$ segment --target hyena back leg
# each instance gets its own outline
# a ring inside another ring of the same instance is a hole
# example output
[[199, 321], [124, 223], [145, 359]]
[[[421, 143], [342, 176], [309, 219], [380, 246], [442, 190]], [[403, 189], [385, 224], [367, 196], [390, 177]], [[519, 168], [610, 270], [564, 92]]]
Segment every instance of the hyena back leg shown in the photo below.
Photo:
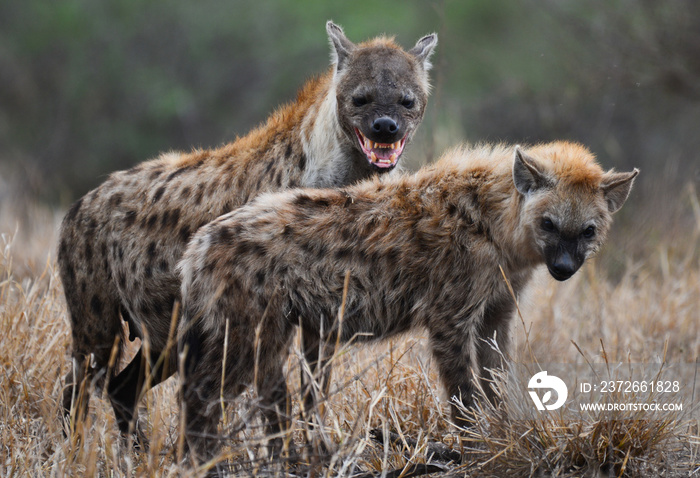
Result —
[[169, 356], [164, 356], [160, 350], [152, 350], [148, 354], [142, 346], [129, 364], [116, 376], [109, 382], [108, 393], [120, 431], [124, 436], [135, 432], [140, 445], [146, 446], [147, 441], [144, 435], [138, 430], [134, 430], [136, 411], [140, 398], [151, 388], [173, 375], [177, 368], [177, 356], [174, 349]]
[[[184, 366], [181, 376], [180, 398], [182, 410], [184, 414], [186, 445], [195, 462], [202, 463], [212, 459], [217, 455], [221, 447], [221, 438], [218, 433], [218, 424], [222, 414], [221, 402], [224, 332], [213, 334], [204, 333], [194, 324], [189, 324], [179, 341], [179, 352], [185, 355]], [[226, 361], [225, 385], [223, 389], [225, 401], [232, 400], [243, 392], [248, 384], [253, 383], [254, 371], [254, 337], [242, 327], [230, 331]], [[244, 330], [243, 336], [238, 334]]]
[[261, 412], [266, 422], [267, 434], [275, 436], [272, 440], [272, 453], [277, 454], [281, 451], [284, 440], [281, 436], [282, 432], [289, 430], [291, 426], [291, 403], [284, 374], [284, 364], [291, 337], [292, 329], [281, 316], [278, 324], [272, 324], [273, 319], [266, 320], [271, 330], [276, 330], [278, 334], [259, 334], [255, 348], [255, 384], [260, 402]]
[[65, 387], [63, 393], [63, 402], [64, 414], [73, 430], [76, 421], [83, 420], [88, 410], [90, 384], [94, 381], [97, 389], [102, 390], [108, 374], [112, 375], [121, 355], [121, 322], [117, 305], [107, 294], [94, 294], [88, 305], [68, 293], [68, 307], [71, 321], [72, 335], [72, 349], [73, 367], [65, 377]]

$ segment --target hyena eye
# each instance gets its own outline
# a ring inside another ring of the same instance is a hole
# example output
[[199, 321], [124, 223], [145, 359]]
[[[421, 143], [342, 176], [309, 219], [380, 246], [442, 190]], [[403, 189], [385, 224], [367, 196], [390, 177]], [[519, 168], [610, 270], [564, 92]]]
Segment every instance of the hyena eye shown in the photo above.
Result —
[[401, 101], [401, 105], [406, 108], [409, 109], [413, 108], [415, 104], [415, 101], [412, 99], [408, 97], [404, 97]]
[[356, 96], [352, 98], [352, 102], [354, 106], [359, 107], [366, 105], [368, 103], [368, 99], [364, 96]]
[[589, 226], [583, 231], [582, 235], [583, 237], [588, 239], [592, 238], [595, 234], [595, 227], [593, 226]]
[[554, 232], [556, 231], [556, 227], [551, 219], [547, 218], [544, 218], [541, 225], [542, 229], [548, 232]]

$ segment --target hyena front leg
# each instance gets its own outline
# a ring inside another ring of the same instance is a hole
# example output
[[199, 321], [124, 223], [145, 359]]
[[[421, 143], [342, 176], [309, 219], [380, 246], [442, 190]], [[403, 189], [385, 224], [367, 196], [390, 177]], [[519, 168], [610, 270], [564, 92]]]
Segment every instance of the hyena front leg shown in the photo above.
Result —
[[334, 349], [317, 333], [302, 330], [302, 346], [305, 360], [309, 368], [301, 367], [301, 389], [303, 404], [303, 417], [307, 425], [307, 444], [311, 453], [324, 455], [328, 454], [328, 447], [323, 439], [324, 435], [318, 433], [323, 427], [325, 420], [325, 401], [328, 397], [328, 390], [331, 378], [330, 360], [333, 355]]
[[510, 297], [502, 301], [493, 303], [487, 306], [477, 342], [477, 353], [481, 386], [487, 398], [493, 405], [497, 404], [497, 397], [492, 385], [494, 378], [491, 371], [503, 367], [503, 361], [507, 356], [510, 344], [509, 329], [510, 320], [514, 311], [514, 304]]
[[325, 399], [331, 376], [331, 370], [329, 363], [333, 353], [333, 349], [319, 335], [312, 332], [302, 331], [302, 347], [305, 361], [308, 363], [309, 369], [301, 368], [301, 382], [304, 414], [307, 421], [316, 411], [322, 420], [323, 417], [323, 407], [320, 402]]
[[[436, 360], [440, 376], [450, 400], [452, 402], [454, 398], [462, 402], [465, 408], [471, 407], [473, 403], [474, 386], [473, 367], [472, 359], [475, 353], [475, 332], [473, 328], [457, 322], [451, 326], [444, 321], [436, 330], [430, 330], [432, 352]], [[451, 411], [452, 418], [456, 425], [464, 427], [468, 426], [468, 422], [459, 407], [451, 403]]]

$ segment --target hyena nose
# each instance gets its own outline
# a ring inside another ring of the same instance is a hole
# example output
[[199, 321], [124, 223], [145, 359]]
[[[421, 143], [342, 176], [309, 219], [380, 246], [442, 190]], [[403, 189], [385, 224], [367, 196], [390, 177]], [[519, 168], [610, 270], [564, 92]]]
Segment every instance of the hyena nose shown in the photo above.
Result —
[[375, 119], [371, 126], [372, 133], [375, 133], [378, 139], [384, 139], [389, 140], [392, 135], [396, 134], [399, 128], [397, 123], [392, 118], [385, 116]]
[[567, 254], [562, 254], [557, 259], [557, 260], [550, 264], [548, 268], [552, 276], [559, 281], [563, 281], [568, 279], [577, 271], [579, 266], [571, 255]]

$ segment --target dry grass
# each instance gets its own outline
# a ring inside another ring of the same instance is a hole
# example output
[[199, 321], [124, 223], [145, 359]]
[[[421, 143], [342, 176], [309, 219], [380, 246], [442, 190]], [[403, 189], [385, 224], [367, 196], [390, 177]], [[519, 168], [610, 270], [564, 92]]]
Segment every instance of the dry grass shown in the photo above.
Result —
[[[299, 419], [299, 371], [308, 369], [295, 345], [288, 362], [289, 385], [297, 420], [288, 441], [300, 445], [308, 432], [315, 452], [304, 455], [305, 466], [268, 458], [259, 418], [251, 410], [255, 395], [247, 394], [228, 408], [222, 432], [230, 437], [225, 451], [232, 474], [295, 474], [349, 476], [412, 468], [414, 464], [434, 463], [442, 476], [470, 474], [477, 476], [694, 476], [700, 468], [697, 407], [682, 414], [655, 415], [548, 414], [529, 420], [519, 419], [523, 408], [532, 406], [523, 397], [524, 391], [506, 380], [497, 387], [504, 401], [497, 409], [483, 402], [473, 414], [474, 425], [463, 438], [449, 422], [449, 410], [423, 337], [415, 336], [370, 347], [344, 347], [333, 357], [333, 378], [322, 429]], [[93, 398], [87, 422], [72, 439], [64, 437], [60, 406], [63, 376], [68, 369], [70, 332], [53, 253], [57, 215], [35, 206], [14, 207], [5, 203], [0, 212], [0, 476], [192, 476], [179, 455], [179, 425], [174, 378], [147, 394], [142, 403], [141, 424], [152, 442], [148, 452], [131, 452], [120, 441], [111, 408], [105, 399]], [[644, 362], [649, 361], [696, 362], [700, 349], [700, 215], [696, 224], [687, 225], [685, 234], [649, 246], [646, 261], [628, 264], [620, 281], [610, 282], [601, 263], [591, 263], [566, 284], [556, 283], [542, 273], [520, 304], [522, 318], [514, 322], [514, 362]], [[464, 452], [465, 464], [441, 462], [435, 442]], [[381, 429], [384, 440], [373, 439], [372, 429]], [[697, 196], [690, 193], [686, 208], [697, 204]], [[132, 354], [138, 344], [129, 344]]]

